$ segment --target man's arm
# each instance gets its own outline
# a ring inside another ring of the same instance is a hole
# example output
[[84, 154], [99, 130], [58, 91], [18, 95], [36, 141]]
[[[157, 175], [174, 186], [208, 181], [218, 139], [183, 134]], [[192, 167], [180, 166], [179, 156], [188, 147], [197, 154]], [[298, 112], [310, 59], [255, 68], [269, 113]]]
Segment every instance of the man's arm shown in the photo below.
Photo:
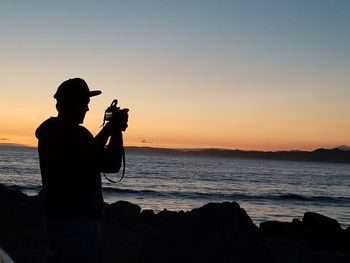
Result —
[[[98, 148], [102, 149], [102, 154], [101, 167], [100, 165], [101, 172], [115, 173], [119, 171], [121, 166], [122, 161], [122, 157], [124, 150], [123, 145], [123, 141], [122, 132], [118, 129], [114, 123], [110, 121], [105, 125], [102, 129], [95, 137], [95, 141], [98, 147]], [[109, 142], [106, 148], [105, 145]]]
[[107, 144], [109, 138], [112, 134], [112, 128], [113, 128], [111, 123], [109, 121], [101, 130], [95, 137], [95, 141], [98, 146], [102, 148]]

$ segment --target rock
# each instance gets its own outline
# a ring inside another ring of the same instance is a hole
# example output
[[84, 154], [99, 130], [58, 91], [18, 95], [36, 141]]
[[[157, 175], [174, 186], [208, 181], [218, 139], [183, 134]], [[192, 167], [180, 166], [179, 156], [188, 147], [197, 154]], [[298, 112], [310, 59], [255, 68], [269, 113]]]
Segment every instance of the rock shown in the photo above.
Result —
[[187, 212], [178, 212], [163, 210], [156, 215], [160, 221], [161, 235], [160, 235], [146, 243], [142, 254], [149, 260], [147, 262], [220, 262], [261, 262], [261, 258], [266, 262], [273, 262], [270, 254], [258, 240], [253, 236], [256, 234], [257, 228], [244, 210], [240, 208], [238, 204], [234, 202], [225, 202], [223, 203], [210, 203]]
[[221, 228], [233, 234], [237, 235], [251, 233], [255, 232], [258, 228], [253, 222], [244, 209], [240, 208], [239, 204], [235, 202], [225, 202], [221, 203], [209, 203], [199, 208], [194, 209], [187, 214], [195, 223], [204, 227], [210, 227]]
[[[311, 212], [306, 212], [302, 220], [304, 230], [302, 234], [308, 245], [315, 249], [320, 250], [344, 252], [344, 243], [343, 245], [345, 239], [344, 235], [344, 231], [336, 220], [320, 214]], [[348, 250], [347, 254], [350, 254], [350, 250]]]
[[148, 222], [146, 221], [152, 222], [153, 219], [154, 221], [155, 215], [154, 211], [149, 209], [144, 209], [146, 210], [142, 210], [140, 216], [142, 219], [142, 221]]
[[115, 220], [115, 219], [131, 223], [137, 221], [139, 218], [141, 210], [141, 207], [136, 204], [131, 203], [127, 201], [118, 201], [116, 202], [106, 206], [105, 209], [105, 213], [107, 221], [108, 220]]
[[[187, 212], [180, 212], [164, 210], [156, 214], [151, 210], [143, 210], [137, 205], [123, 200], [112, 204], [105, 204], [106, 219], [102, 223], [102, 229], [104, 236], [104, 248], [105, 262], [150, 262], [154, 263], [161, 262], [203, 263], [222, 262], [262, 262], [266, 263], [285, 262], [293, 263], [306, 262], [350, 262], [350, 252], [348, 248], [350, 240], [350, 227], [343, 231], [336, 220], [314, 213], [306, 213], [302, 221], [295, 220], [291, 223], [275, 222], [263, 222], [258, 229], [244, 210], [236, 202], [210, 203]], [[27, 196], [14, 187], [10, 188], [0, 184], [0, 242], [2, 247], [11, 257], [16, 262], [26, 263], [33, 262], [45, 262], [46, 240], [44, 233], [44, 217], [42, 211], [42, 198], [38, 196]]]
[[181, 210], [182, 211], [172, 211], [165, 209], [156, 214], [156, 221], [158, 225], [163, 226], [176, 226], [182, 224], [183, 224], [184, 220], [185, 212]]
[[28, 196], [20, 191], [17, 187], [13, 186], [12, 187], [3, 185], [4, 184], [0, 184], [0, 202], [6, 202], [10, 200], [12, 201], [23, 202], [27, 201], [28, 197]]
[[291, 223], [287, 222], [271, 221], [267, 221], [269, 222], [264, 222], [260, 223], [259, 228], [260, 232], [266, 236], [275, 237], [287, 237], [294, 236], [300, 233], [302, 229], [302, 225], [301, 224], [294, 221]]
[[43, 262], [45, 255], [44, 222], [43, 212], [40, 199], [36, 196], [30, 197], [20, 191], [14, 187], [7, 187], [0, 184], [0, 209], [1, 213], [0, 220], [0, 242], [2, 246], [15, 262]]
[[331, 218], [317, 213], [311, 212], [306, 212], [303, 217], [302, 222], [305, 226], [317, 229], [322, 232], [329, 231], [340, 231], [341, 227], [337, 220]]
[[350, 240], [350, 226], [349, 226], [344, 230], [344, 234], [349, 237]]

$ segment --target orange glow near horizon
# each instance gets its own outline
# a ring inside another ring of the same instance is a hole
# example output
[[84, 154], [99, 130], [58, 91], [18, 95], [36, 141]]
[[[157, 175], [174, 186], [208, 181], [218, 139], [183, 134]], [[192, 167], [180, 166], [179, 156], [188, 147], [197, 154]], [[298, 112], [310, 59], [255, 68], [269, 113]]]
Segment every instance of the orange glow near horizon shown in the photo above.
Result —
[[109, 1], [103, 5], [97, 1], [76, 1], [69, 6], [59, 1], [43, 1], [34, 5], [27, 1], [3, 5], [0, 10], [2, 33], [2, 55], [0, 63], [0, 142], [36, 146], [35, 130], [41, 122], [51, 116], [57, 116], [53, 95], [60, 83], [70, 78], [79, 77], [85, 79], [91, 89], [101, 90], [102, 94], [91, 99], [84, 125], [95, 135], [99, 130], [104, 112], [114, 98], [118, 99], [120, 107], [128, 107], [130, 111], [129, 128], [125, 134], [125, 145], [176, 148], [218, 148], [252, 150], [313, 150], [319, 148], [332, 148], [342, 145], [350, 145], [350, 88], [350, 54], [349, 49], [350, 37], [348, 33], [350, 2], [333, 5], [323, 2], [315, 5], [306, 1], [253, 1], [223, 1], [219, 4], [213, 1], [204, 1], [202, 5], [190, 0], [185, 2], [171, 1], [156, 1], [152, 4], [142, 0], [136, 5], [128, 1]]
[[[149, 147], [160, 148], [181, 148], [185, 149], [210, 148], [235, 149], [244, 150], [274, 151], [287, 150], [300, 150], [311, 151], [320, 148], [334, 148], [343, 144], [340, 142], [337, 144], [333, 142], [310, 142], [297, 141], [289, 143], [282, 141], [277, 142], [273, 140], [260, 140], [256, 139], [236, 140], [236, 142], [228, 143], [224, 141], [216, 140], [207, 140], [201, 143], [200, 138], [193, 138], [189, 137], [188, 139], [183, 138], [173, 139], [173, 140], [165, 138], [157, 140], [151, 140], [141, 139], [131, 136], [126, 132], [124, 135], [124, 142], [125, 146]], [[16, 136], [4, 135], [0, 140], [0, 145], [13, 144], [33, 147], [37, 147], [37, 140], [34, 135], [30, 136]]]
[[[129, 129], [124, 133], [125, 145], [170, 148], [215, 148], [270, 151], [285, 150], [313, 150], [319, 148], [332, 148], [342, 145], [350, 145], [348, 133], [350, 129], [350, 123], [344, 120], [342, 116], [346, 116], [347, 103], [335, 110], [331, 106], [317, 109], [310, 107], [310, 104], [299, 101], [299, 108], [293, 110], [286, 102], [282, 107], [281, 102], [269, 100], [266, 105], [252, 98], [241, 104], [237, 103], [230, 105], [229, 101], [219, 104], [214, 108], [205, 108], [205, 101], [196, 100], [195, 104], [183, 102], [177, 109], [171, 100], [167, 101], [155, 99], [156, 104], [148, 104], [148, 99], [143, 102], [137, 98], [135, 103], [132, 98], [121, 99], [121, 106], [129, 105], [130, 110]], [[55, 101], [51, 96], [55, 89], [54, 87], [39, 97], [28, 100], [24, 97], [8, 99], [7, 104], [0, 105], [0, 111], [10, 113], [0, 115], [0, 143], [20, 144], [34, 147], [38, 144], [34, 134], [38, 125], [50, 116], [56, 116]], [[90, 109], [86, 116], [84, 126], [90, 130], [92, 134], [96, 135], [100, 128], [104, 111], [110, 102], [106, 98], [111, 95], [107, 94], [92, 100], [89, 105]], [[16, 101], [17, 105], [11, 105], [9, 101]]]

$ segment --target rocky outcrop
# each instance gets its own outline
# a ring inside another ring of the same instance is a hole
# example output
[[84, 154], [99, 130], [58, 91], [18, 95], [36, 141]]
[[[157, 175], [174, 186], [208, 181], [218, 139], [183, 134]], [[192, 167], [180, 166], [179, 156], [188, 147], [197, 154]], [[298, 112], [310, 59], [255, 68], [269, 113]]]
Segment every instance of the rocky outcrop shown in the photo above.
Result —
[[40, 197], [37, 196], [31, 197], [24, 194], [15, 187], [7, 187], [1, 184], [0, 185], [0, 245], [11, 257], [16, 262], [44, 262], [44, 252], [46, 248], [46, 243], [44, 235], [44, 214], [42, 208]]
[[[290, 222], [263, 222], [257, 227], [244, 210], [235, 202], [211, 203], [187, 212], [179, 212], [164, 210], [158, 213], [151, 210], [143, 210], [137, 205], [124, 201], [120, 201], [112, 204], [105, 204], [105, 218], [103, 222], [104, 246], [104, 259], [100, 262], [233, 262], [350, 262], [350, 251], [348, 247], [350, 240], [350, 229], [342, 229], [337, 221], [316, 213], [305, 213], [303, 219]], [[40, 196], [30, 197], [13, 188], [0, 185], [0, 206], [1, 210], [0, 223], [0, 245], [12, 258], [16, 262], [44, 262], [46, 246], [46, 239], [44, 233], [44, 219]]]

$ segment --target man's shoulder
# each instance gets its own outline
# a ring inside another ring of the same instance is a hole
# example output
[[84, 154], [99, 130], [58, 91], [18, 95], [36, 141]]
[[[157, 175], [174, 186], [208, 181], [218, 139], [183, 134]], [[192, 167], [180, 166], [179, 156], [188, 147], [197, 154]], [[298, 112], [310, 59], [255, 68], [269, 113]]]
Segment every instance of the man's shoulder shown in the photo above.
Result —
[[93, 137], [93, 136], [91, 132], [86, 128], [84, 126], [78, 125], [77, 128], [78, 131], [82, 134], [86, 136], [94, 138]]
[[54, 130], [57, 125], [57, 118], [55, 117], [50, 117], [40, 124], [36, 130], [35, 135], [39, 140], [40, 138], [40, 137], [44, 136], [48, 133], [49, 133], [53, 130]]
[[68, 137], [88, 137], [93, 138], [93, 136], [88, 129], [87, 129], [83, 126], [64, 121], [63, 121], [56, 117], [50, 117], [42, 123], [40, 124], [35, 133], [35, 134], [38, 139], [49, 136]]

